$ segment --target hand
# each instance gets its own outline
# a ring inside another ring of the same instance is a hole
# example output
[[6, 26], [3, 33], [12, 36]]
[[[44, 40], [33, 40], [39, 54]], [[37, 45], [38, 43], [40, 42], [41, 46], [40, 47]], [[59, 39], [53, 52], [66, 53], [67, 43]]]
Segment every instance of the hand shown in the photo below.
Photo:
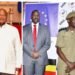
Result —
[[74, 69], [75, 65], [75, 63], [73, 62], [69, 62], [69, 65], [68, 65], [71, 70]]
[[16, 70], [15, 75], [19, 75], [20, 68], [16, 68]]
[[36, 59], [39, 58], [39, 52], [37, 51], [33, 51], [32, 54], [32, 58]]
[[65, 71], [66, 73], [70, 73], [71, 69], [67, 66]]
[[16, 71], [15, 75], [19, 75], [19, 73], [20, 72]]
[[35, 59], [39, 58], [39, 52], [36, 52], [34, 53]]
[[67, 67], [65, 71], [67, 73], [68, 73], [73, 70], [75, 69], [75, 63], [71, 62], [68, 62]]

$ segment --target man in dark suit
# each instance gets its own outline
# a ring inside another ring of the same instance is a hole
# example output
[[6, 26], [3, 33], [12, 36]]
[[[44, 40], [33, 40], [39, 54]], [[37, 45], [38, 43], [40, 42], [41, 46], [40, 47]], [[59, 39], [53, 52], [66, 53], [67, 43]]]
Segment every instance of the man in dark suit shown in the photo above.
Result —
[[47, 50], [50, 48], [50, 37], [48, 29], [48, 27], [39, 23], [40, 19], [40, 15], [38, 10], [34, 10], [33, 12], [32, 10], [31, 18], [32, 22], [29, 24], [24, 26], [23, 29], [23, 62], [24, 68], [23, 66], [24, 70], [25, 71], [23, 71], [25, 75], [35, 75], [33, 74], [38, 75], [44, 75], [44, 73], [45, 65], [48, 64]]

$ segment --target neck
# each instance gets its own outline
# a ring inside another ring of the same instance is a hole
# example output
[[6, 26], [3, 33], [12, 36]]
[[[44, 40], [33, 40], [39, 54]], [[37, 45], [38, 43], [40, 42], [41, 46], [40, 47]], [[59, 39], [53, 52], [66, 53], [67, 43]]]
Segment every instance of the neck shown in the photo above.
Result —
[[39, 22], [36, 23], [32, 22], [32, 24], [39, 24]]
[[36, 24], [38, 23], [33, 23]]
[[33, 24], [36, 24], [40, 22], [34, 22], [32, 21]]

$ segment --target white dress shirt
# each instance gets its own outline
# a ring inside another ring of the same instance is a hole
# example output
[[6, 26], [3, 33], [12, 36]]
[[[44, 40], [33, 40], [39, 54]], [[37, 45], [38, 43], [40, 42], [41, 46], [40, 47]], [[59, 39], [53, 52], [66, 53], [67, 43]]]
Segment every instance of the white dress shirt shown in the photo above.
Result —
[[[37, 23], [36, 26], [36, 32], [38, 36], [38, 33], [39, 23]], [[33, 33], [34, 25], [36, 24], [32, 23], [31, 26], [32, 24], [32, 31]]]
[[22, 63], [22, 53], [21, 44], [18, 31], [15, 27], [14, 27], [10, 25], [6, 24], [1, 27], [0, 28], [0, 72], [4, 73], [15, 74], [15, 68], [20, 68], [20, 67]]

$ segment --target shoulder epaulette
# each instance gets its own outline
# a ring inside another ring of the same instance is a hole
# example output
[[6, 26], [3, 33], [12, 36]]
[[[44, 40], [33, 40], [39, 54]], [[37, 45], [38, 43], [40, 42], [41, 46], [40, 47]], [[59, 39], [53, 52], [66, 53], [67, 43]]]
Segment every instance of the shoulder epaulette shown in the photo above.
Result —
[[59, 33], [61, 31], [67, 31], [67, 28], [63, 28], [59, 29]]

